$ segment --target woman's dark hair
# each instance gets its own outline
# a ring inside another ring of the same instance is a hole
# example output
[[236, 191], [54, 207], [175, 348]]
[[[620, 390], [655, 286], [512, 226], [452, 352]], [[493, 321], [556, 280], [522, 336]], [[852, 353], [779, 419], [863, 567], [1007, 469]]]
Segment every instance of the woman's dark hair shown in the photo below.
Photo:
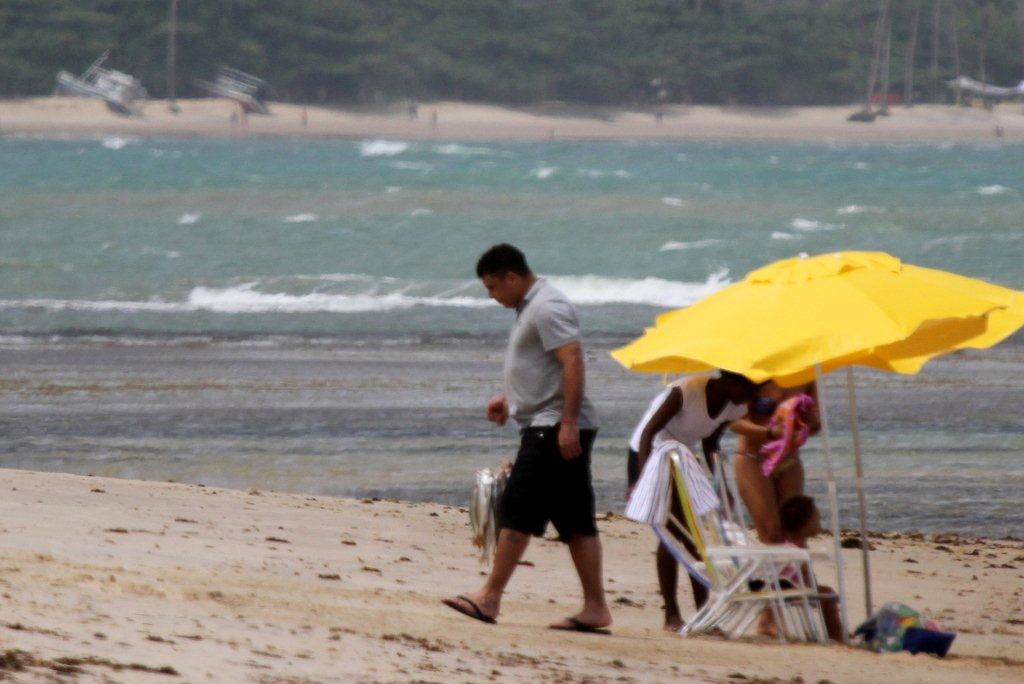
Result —
[[814, 498], [804, 495], [796, 495], [786, 500], [781, 506], [779, 511], [782, 529], [786, 532], [791, 534], [799, 532], [808, 522], [816, 509]]
[[720, 379], [736, 387], [745, 392], [753, 393], [761, 386], [742, 374], [722, 369], [719, 372]]
[[482, 279], [485, 275], [502, 276], [510, 272], [526, 277], [532, 273], [522, 252], [514, 246], [506, 243], [501, 243], [490, 248], [479, 258], [476, 268], [477, 277]]

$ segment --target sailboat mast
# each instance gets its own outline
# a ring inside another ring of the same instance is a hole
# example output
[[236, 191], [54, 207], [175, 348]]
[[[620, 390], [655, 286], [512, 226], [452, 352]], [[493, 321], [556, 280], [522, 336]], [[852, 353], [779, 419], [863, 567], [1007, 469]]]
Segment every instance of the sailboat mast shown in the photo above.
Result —
[[176, 103], [176, 93], [175, 89], [176, 75], [175, 71], [176, 63], [176, 33], [178, 0], [170, 0], [168, 30], [168, 39], [166, 69], [167, 69], [167, 89], [168, 109], [173, 113], [177, 113], [179, 109]]

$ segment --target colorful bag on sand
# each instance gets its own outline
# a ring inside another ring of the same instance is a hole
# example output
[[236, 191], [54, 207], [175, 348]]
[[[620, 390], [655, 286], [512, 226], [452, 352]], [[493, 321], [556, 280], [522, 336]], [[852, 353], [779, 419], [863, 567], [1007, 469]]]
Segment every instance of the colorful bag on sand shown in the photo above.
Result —
[[856, 629], [855, 635], [861, 638], [863, 647], [876, 652], [895, 652], [906, 650], [912, 653], [924, 652], [944, 656], [948, 651], [955, 637], [953, 633], [942, 632], [935, 621], [926, 619], [922, 615], [905, 604], [889, 602]]

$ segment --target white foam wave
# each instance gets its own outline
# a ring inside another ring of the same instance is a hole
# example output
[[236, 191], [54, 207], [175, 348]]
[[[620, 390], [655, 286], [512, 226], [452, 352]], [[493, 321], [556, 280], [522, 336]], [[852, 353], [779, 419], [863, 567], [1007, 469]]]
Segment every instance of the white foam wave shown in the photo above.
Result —
[[715, 239], [706, 239], [688, 242], [670, 241], [665, 243], [659, 248], [659, 252], [672, 251], [678, 251], [703, 248], [712, 246], [721, 243], [721, 240]]
[[150, 301], [83, 300], [37, 299], [26, 299], [24, 300], [0, 300], [0, 308], [11, 309], [25, 309], [38, 308], [50, 311], [61, 311], [66, 310], [100, 312], [185, 312], [193, 310], [187, 303], [179, 302], [168, 302], [156, 300]]
[[116, 136], [103, 138], [101, 145], [105, 148], [113, 150], [118, 150], [122, 149], [128, 145], [137, 142], [138, 138], [131, 138]]
[[410, 212], [410, 215], [414, 217], [433, 215], [433, 210], [426, 208], [416, 208]]
[[193, 309], [224, 313], [313, 313], [317, 312], [340, 313], [356, 313], [408, 309], [420, 306], [470, 307], [475, 308], [488, 306], [491, 300], [480, 297], [460, 297], [416, 296], [398, 292], [383, 294], [362, 293], [344, 294], [313, 293], [298, 295], [282, 293], [266, 293], [255, 290], [251, 284], [222, 289], [199, 287], [193, 289], [189, 295], [189, 304]]
[[799, 218], [794, 218], [790, 225], [793, 229], [804, 232], [826, 231], [842, 229], [843, 225], [825, 223], [814, 220]]
[[287, 216], [282, 219], [284, 223], [305, 223], [318, 221], [320, 217], [314, 213], [301, 213], [293, 215]]
[[558, 169], [557, 167], [540, 166], [530, 171], [530, 175], [540, 180], [544, 180], [550, 177], [556, 173]]
[[589, 178], [600, 178], [609, 176], [613, 176], [617, 178], [629, 178], [633, 176], [633, 174], [623, 169], [617, 169], [613, 171], [609, 171], [600, 169], [588, 168], [578, 168], [577, 171], [578, 175]]
[[640, 279], [616, 278], [593, 275], [571, 276], [550, 276], [549, 280], [556, 287], [564, 292], [571, 301], [583, 305], [618, 304], [643, 304], [661, 307], [677, 307], [686, 306], [729, 285], [728, 270], [723, 268], [710, 275], [704, 283], [673, 281], [651, 277]]
[[252, 313], [356, 313], [408, 309], [420, 306], [465, 307], [478, 308], [490, 305], [490, 299], [471, 297], [414, 296], [398, 292], [386, 294], [337, 294], [315, 293], [297, 295], [282, 293], [266, 293], [255, 290], [253, 284], [227, 288], [215, 288], [197, 287], [190, 291], [187, 302], [35, 299], [25, 300], [0, 300], [0, 309], [23, 309], [40, 308], [49, 311], [77, 311], [133, 313], [149, 312], [166, 313], [185, 313], [201, 311], [229, 314]]
[[681, 207], [687, 203], [684, 199], [676, 197], [667, 196], [661, 198], [661, 203], [667, 206], [676, 207]]
[[30, 336], [20, 335], [0, 334], [0, 346], [5, 347], [13, 346], [20, 347], [32, 345], [38, 343], [37, 339]]
[[992, 184], [994, 185], [979, 186], [976, 191], [978, 195], [989, 196], [1003, 194], [1011, 191], [1011, 189], [1005, 186], [997, 184]]
[[[358, 274], [322, 274], [285, 276], [223, 287], [198, 286], [192, 289], [183, 302], [157, 299], [142, 301], [49, 299], [0, 300], [0, 309], [43, 309], [49, 311], [75, 311], [131, 313], [177, 313], [208, 312], [224, 314], [311, 313], [354, 313], [383, 312], [425, 307], [483, 308], [497, 305], [487, 298], [477, 280], [432, 283]], [[549, 280], [578, 305], [641, 304], [662, 307], [686, 306], [730, 284], [728, 268], [713, 273], [703, 282], [681, 282], [652, 277], [637, 279], [584, 275], [549, 276]], [[324, 292], [321, 285], [299, 293], [266, 291], [286, 281], [296, 283], [303, 280], [342, 284], [343, 292]]]
[[789, 240], [798, 239], [798, 236], [791, 233], [780, 231], [775, 231], [771, 233], [771, 239], [776, 240]]
[[409, 147], [409, 143], [401, 141], [380, 140], [364, 141], [360, 143], [360, 155], [364, 157], [389, 156], [396, 156], [406, 151]]
[[476, 156], [489, 155], [495, 153], [491, 149], [483, 147], [477, 147], [465, 146], [454, 143], [441, 145], [434, 148], [434, 150], [437, 154], [445, 155], [466, 156]]
[[197, 223], [202, 216], [202, 212], [187, 212], [180, 215], [177, 220], [177, 225], [193, 225]]
[[263, 282], [268, 283], [273, 283], [291, 280], [306, 281], [345, 282], [380, 283], [385, 284], [391, 284], [400, 282], [397, 278], [385, 276], [374, 276], [366, 274], [352, 273], [332, 273], [330, 274], [304, 274], [280, 276], [264, 279]]
[[866, 162], [860, 161], [862, 162], [857, 162], [854, 164], [854, 168], [858, 170], [866, 170], [869, 168], [869, 164]]
[[836, 209], [836, 213], [840, 215], [852, 215], [866, 213], [884, 213], [884, 209], [876, 206], [851, 204]]
[[427, 172], [431, 171], [433, 169], [433, 165], [426, 162], [398, 161], [390, 163], [391, 167], [402, 170], [407, 170]]
[[960, 249], [970, 242], [1014, 242], [1024, 240], [1024, 234], [1020, 233], [973, 233], [971, 234], [965, 234], [941, 237], [930, 240], [923, 245], [924, 251], [929, 251], [938, 247], [949, 246]]
[[972, 235], [957, 235], [938, 238], [930, 240], [923, 245], [924, 250], [928, 251], [936, 247], [953, 245], [951, 246], [961, 247], [967, 242], [971, 240], [977, 239], [977, 237]]

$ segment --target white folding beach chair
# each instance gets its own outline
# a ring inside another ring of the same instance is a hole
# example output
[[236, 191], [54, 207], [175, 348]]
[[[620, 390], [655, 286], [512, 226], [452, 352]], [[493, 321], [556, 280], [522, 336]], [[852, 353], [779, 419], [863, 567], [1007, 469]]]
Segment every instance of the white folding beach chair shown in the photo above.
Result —
[[[828, 641], [808, 550], [785, 545], [761, 545], [747, 534], [739, 504], [734, 506], [724, 469], [716, 462], [715, 486], [711, 483], [708, 472], [685, 446], [675, 443], [662, 445], [650, 456], [627, 507], [627, 516], [650, 524], [660, 540], [689, 574], [709, 590], [708, 600], [686, 623], [680, 631], [683, 635], [720, 632], [730, 639], [746, 634], [764, 610], [771, 611], [779, 640]], [[797, 568], [789, 588], [782, 588], [779, 573], [789, 565]], [[672, 495], [678, 496], [682, 518], [672, 511]], [[685, 537], [693, 551], [678, 538]]]

